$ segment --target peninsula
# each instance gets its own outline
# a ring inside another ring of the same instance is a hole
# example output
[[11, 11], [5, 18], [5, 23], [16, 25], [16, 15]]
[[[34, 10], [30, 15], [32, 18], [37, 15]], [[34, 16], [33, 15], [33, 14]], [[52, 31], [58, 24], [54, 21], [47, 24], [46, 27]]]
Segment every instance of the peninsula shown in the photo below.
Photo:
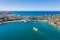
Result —
[[0, 24], [11, 22], [21, 22], [21, 21], [25, 22], [33, 20], [40, 20], [48, 22], [51, 24], [60, 28], [60, 14], [49, 15], [41, 16], [29, 16], [17, 15], [13, 14], [9, 12], [0, 12]]

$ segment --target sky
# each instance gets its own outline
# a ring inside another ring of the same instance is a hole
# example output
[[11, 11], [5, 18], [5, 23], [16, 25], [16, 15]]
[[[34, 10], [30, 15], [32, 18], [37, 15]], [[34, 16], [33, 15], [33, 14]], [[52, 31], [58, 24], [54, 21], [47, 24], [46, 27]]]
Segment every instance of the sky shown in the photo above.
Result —
[[0, 11], [60, 11], [60, 0], [0, 0]]

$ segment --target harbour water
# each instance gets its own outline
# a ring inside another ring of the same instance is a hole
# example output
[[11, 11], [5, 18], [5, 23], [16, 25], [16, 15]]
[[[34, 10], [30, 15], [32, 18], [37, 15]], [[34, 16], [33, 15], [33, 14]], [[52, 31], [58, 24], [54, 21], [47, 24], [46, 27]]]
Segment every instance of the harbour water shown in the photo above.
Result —
[[[40, 21], [41, 22], [37, 21], [30, 21], [26, 23], [24, 22], [16, 22], [8, 23], [0, 25], [0, 40], [60, 40], [60, 31], [58, 31], [58, 29], [50, 24], [46, 22]], [[34, 31], [33, 28], [34, 27], [35, 27], [39, 30], [38, 31]]]
[[[43, 21], [31, 21], [27, 22], [15, 22], [3, 24], [0, 25], [0, 40], [60, 40], [60, 29], [59, 29], [56, 27], [55, 27], [48, 23]], [[37, 12], [31, 11], [32, 12], [26, 11], [28, 12], [23, 11], [25, 12], [21, 11], [20, 12], [18, 11], [11, 11], [11, 13], [19, 15], [33, 16], [42, 16], [46, 15], [59, 14], [60, 12], [54, 11], [53, 13], [52, 11], [50, 12], [51, 11], [47, 12], [49, 11], [45, 12], [41, 11], [43, 12], [35, 11]], [[35, 31], [33, 30], [33, 28], [37, 28], [39, 30]]]

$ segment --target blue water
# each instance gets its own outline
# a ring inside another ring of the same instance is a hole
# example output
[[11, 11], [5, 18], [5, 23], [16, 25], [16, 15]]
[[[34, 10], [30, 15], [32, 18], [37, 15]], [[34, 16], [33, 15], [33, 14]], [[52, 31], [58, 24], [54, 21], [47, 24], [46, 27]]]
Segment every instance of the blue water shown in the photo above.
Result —
[[60, 11], [11, 11], [11, 13], [19, 15], [30, 16], [40, 16], [49, 15], [60, 14]]
[[[59, 30], [50, 24], [46, 22], [40, 21], [42, 22], [36, 21], [30, 21], [26, 23], [22, 22], [14, 22], [0, 25], [0, 40], [60, 40], [60, 31], [57, 31]], [[33, 30], [33, 27], [35, 27], [39, 29], [37, 32]]]

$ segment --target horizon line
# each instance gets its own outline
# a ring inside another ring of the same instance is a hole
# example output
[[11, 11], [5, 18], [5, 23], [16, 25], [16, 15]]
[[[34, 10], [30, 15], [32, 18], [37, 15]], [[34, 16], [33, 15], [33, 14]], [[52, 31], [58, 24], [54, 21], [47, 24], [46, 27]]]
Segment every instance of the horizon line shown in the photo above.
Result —
[[[10, 11], [25, 11], [23, 10], [7, 10]], [[44, 10], [32, 10], [35, 11], [46, 11]], [[24, 10], [27, 11], [33, 11], [31, 10]], [[4, 11], [8, 11], [6, 10], [1, 10]], [[55, 10], [51, 10], [49, 11], [53, 11]], [[48, 11], [50, 10], [45, 10]], [[56, 9], [56, 11], [57, 11], [57, 10]]]

